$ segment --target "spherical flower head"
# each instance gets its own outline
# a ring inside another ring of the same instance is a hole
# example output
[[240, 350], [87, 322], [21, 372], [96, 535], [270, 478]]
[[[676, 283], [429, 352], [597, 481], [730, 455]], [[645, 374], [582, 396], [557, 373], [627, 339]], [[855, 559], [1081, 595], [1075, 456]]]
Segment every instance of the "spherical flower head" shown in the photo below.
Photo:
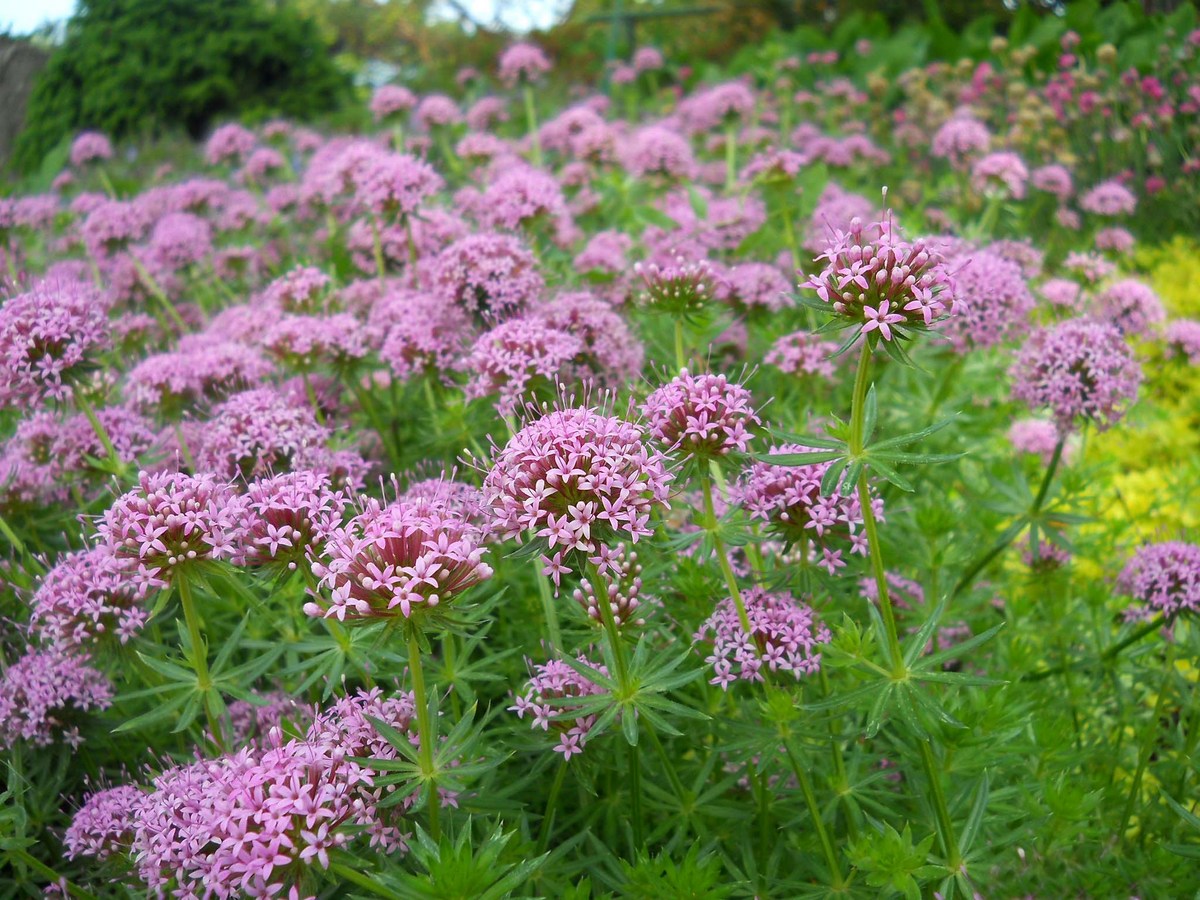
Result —
[[77, 727], [84, 713], [106, 710], [111, 704], [112, 696], [111, 686], [105, 676], [90, 665], [88, 656], [62, 647], [52, 646], [45, 649], [30, 649], [0, 676], [0, 746], [10, 750], [19, 740], [41, 748], [61, 740], [74, 748], [83, 742]]
[[556, 576], [566, 571], [565, 556], [578, 554], [597, 559], [599, 548], [625, 540], [635, 543], [651, 534], [650, 514], [666, 508], [671, 477], [664, 455], [646, 445], [644, 428], [636, 424], [589, 407], [570, 407], [550, 412], [525, 424], [496, 455], [483, 483], [485, 506], [490, 510], [493, 530], [509, 538], [527, 533], [546, 544], [550, 573]]
[[148, 618], [148, 612], [145, 608], [146, 586], [130, 579], [125, 567], [107, 544], [65, 554], [42, 578], [31, 600], [30, 623], [35, 634], [48, 644], [83, 647], [110, 639], [124, 643], [138, 634]]
[[975, 162], [972, 167], [972, 183], [975, 189], [986, 195], [1019, 199], [1023, 200], [1029, 175], [1026, 167], [1019, 155], [1011, 152], [997, 152], [986, 155]]
[[12, 297], [0, 305], [0, 408], [37, 405], [48, 400], [60, 401], [69, 396], [72, 384], [87, 372], [94, 354], [106, 348], [109, 341], [109, 329], [105, 303], [96, 288], [81, 282], [44, 283], [27, 292]]
[[136, 365], [126, 376], [126, 396], [135, 407], [145, 412], [154, 412], [166, 418], [175, 418], [197, 406], [220, 400], [234, 392], [249, 387], [272, 373], [275, 368], [258, 351], [239, 343], [197, 336], [182, 339], [176, 351], [151, 355]]
[[[832, 237], [838, 233], [848, 231], [855, 219], [870, 223], [875, 207], [869, 200], [861, 195], [845, 191], [832, 181], [823, 191], [812, 214], [803, 245], [805, 249], [815, 254], [823, 252]], [[867, 233], [872, 234], [870, 229], [874, 227], [869, 225]]]
[[362, 208], [383, 221], [392, 222], [414, 215], [425, 201], [443, 188], [444, 182], [440, 175], [427, 163], [411, 155], [391, 153], [372, 160], [355, 171], [354, 175], [356, 199]]
[[232, 746], [238, 747], [255, 744], [263, 747], [274, 729], [282, 729], [285, 724], [307, 727], [312, 721], [314, 709], [300, 703], [286, 692], [274, 691], [263, 693], [252, 690], [250, 694], [253, 700], [237, 700], [228, 704], [229, 727], [228, 740]]
[[211, 165], [218, 165], [228, 162], [234, 162], [249, 155], [257, 144], [257, 139], [251, 131], [235, 123], [219, 126], [210, 137], [205, 147], [205, 159]]
[[718, 85], [701, 91], [684, 100], [680, 105], [678, 113], [686, 130], [692, 134], [697, 134], [748, 119], [755, 106], [754, 94], [743, 82], [734, 81]]
[[1200, 366], [1200, 321], [1194, 320], [1173, 320], [1165, 327], [1164, 340], [1170, 353], [1176, 357], [1186, 359], [1192, 366]]
[[481, 98], [469, 107], [465, 116], [467, 126], [474, 132], [486, 132], [496, 123], [508, 121], [508, 104], [503, 98], [490, 96]]
[[646, 46], [637, 49], [632, 58], [632, 64], [635, 70], [640, 73], [661, 70], [665, 64], [662, 52], [653, 47]]
[[[871, 230], [856, 218], [847, 232], [836, 232], [818, 261], [826, 260], [825, 268], [800, 286], [815, 290], [819, 298], [864, 335], [877, 334], [877, 338], [887, 341], [910, 337], [910, 332], [924, 330], [946, 316], [961, 313], [966, 305], [955, 290], [953, 278], [937, 243], [921, 239], [909, 242], [904, 239], [889, 216]], [[878, 237], [870, 236], [877, 229]]]
[[535, 309], [535, 315], [548, 327], [563, 331], [578, 338], [583, 344], [581, 362], [596, 385], [606, 388], [617, 388], [640, 377], [646, 350], [620, 313], [608, 303], [592, 294], [584, 291], [569, 291], [555, 295]]
[[296, 740], [283, 743], [278, 733], [269, 745], [244, 748], [233, 754], [170, 769], [153, 780], [151, 792], [137, 804], [132, 852], [139, 876], [152, 894], [165, 895], [170, 891], [180, 896], [251, 897], [295, 896], [310, 867], [329, 868], [331, 852], [351, 841], [353, 831], [342, 827], [368, 823], [375, 809], [362, 803], [359, 785], [371, 777], [345, 756], [313, 742]]
[[319, 591], [305, 607], [307, 615], [347, 621], [398, 618], [409, 620], [443, 613], [461, 593], [491, 577], [492, 569], [483, 561], [484, 545], [478, 529], [452, 511], [398, 501], [386, 506], [370, 499], [362, 512], [329, 534], [322, 557], [312, 561], [312, 571], [319, 581]]
[[319, 556], [327, 539], [342, 522], [349, 500], [344, 491], [335, 489], [328, 473], [302, 470], [258, 478], [249, 484], [245, 495], [244, 554], [247, 564], [278, 566], [293, 572], [311, 556]]
[[945, 159], [956, 169], [964, 170], [971, 159], [987, 152], [991, 142], [991, 134], [983, 123], [967, 115], [957, 115], [947, 121], [935, 132], [931, 144], [931, 152], [934, 157]]
[[192, 447], [197, 468], [201, 471], [217, 473], [227, 478], [252, 478], [299, 468], [317, 468], [330, 435], [329, 430], [318, 423], [310, 406], [296, 403], [273, 388], [264, 388], [235, 394], [216, 408], [212, 420], [207, 424], [197, 445]]
[[1140, 604], [1130, 611], [1130, 618], [1148, 618], [1156, 613], [1171, 618], [1183, 612], [1194, 612], [1200, 609], [1200, 546], [1192, 543], [1173, 541], [1146, 545], [1139, 549], [1125, 566], [1118, 579], [1118, 587]]
[[790, 375], [809, 376], [830, 380], [834, 377], [835, 369], [833, 357], [839, 349], [836, 343], [823, 340], [817, 335], [807, 331], [798, 331], [784, 336], [778, 339], [764, 357], [765, 364], [773, 366]]
[[1026, 331], [1029, 317], [1036, 304], [1019, 265], [988, 248], [951, 259], [949, 265], [955, 272], [955, 294], [966, 302], [962, 313], [945, 320], [944, 330], [959, 353], [964, 353], [971, 349], [992, 347]]
[[141, 472], [138, 486], [115, 500], [98, 524], [98, 534], [134, 577], [156, 587], [168, 584], [178, 568], [203, 561], [233, 558], [243, 541], [244, 509], [231, 484], [208, 474], [194, 476], [167, 472], [152, 474]]
[[786, 276], [774, 265], [750, 262], [737, 265], [729, 269], [718, 288], [717, 293], [720, 299], [729, 301], [740, 310], [761, 310], [775, 314], [792, 305], [791, 284]]
[[506, 49], [501, 55], [498, 62], [498, 74], [502, 82], [510, 88], [520, 85], [535, 84], [541, 81], [546, 74], [550, 72], [552, 65], [546, 53], [539, 47], [530, 43], [517, 43]]
[[1091, 422], [1100, 430], [1108, 429], [1123, 417], [1126, 409], [1136, 398], [1142, 375], [1139, 365], [1118, 329], [1113, 324], [1076, 319], [1036, 331], [1019, 352], [1010, 372], [1013, 396], [1035, 409], [1047, 409], [1053, 416], [1061, 433], [1069, 433], [1082, 423]]
[[1109, 180], [1100, 183], [1087, 191], [1080, 197], [1079, 204], [1081, 209], [1094, 215], [1109, 218], [1131, 215], [1136, 208], [1137, 202], [1136, 196], [1126, 187], [1118, 181]]
[[1027, 537], [1022, 541], [1020, 546], [1022, 562], [1032, 571], [1039, 574], [1046, 574], [1066, 567], [1071, 562], [1072, 554], [1064, 547], [1047, 539], [1040, 540], [1035, 544]]
[[619, 152], [622, 163], [630, 174], [642, 178], [656, 176], [670, 180], [690, 178], [696, 173], [697, 165], [690, 143], [681, 135], [663, 126], [651, 125], [637, 130], [622, 147]]
[[[559, 701], [603, 694], [605, 690], [562, 660], [552, 659], [543, 664], [535, 664], [527, 658], [527, 663], [534, 671], [523, 692], [514, 698], [514, 705], [508, 709], [522, 719], [529, 715], [531, 728], [555, 732], [560, 742], [552, 749], [566, 760], [583, 752], [597, 718], [596, 714], [581, 714], [579, 708]], [[576, 658], [579, 664], [607, 677], [609, 671], [580, 654]]]
[[327, 293], [331, 283], [329, 276], [317, 268], [309, 266], [301, 266], [293, 269], [271, 282], [264, 291], [263, 298], [268, 304], [277, 306], [287, 312], [300, 313], [310, 313], [322, 311]]
[[199, 264], [209, 257], [213, 251], [212, 230], [206, 221], [190, 213], [168, 213], [156, 222], [151, 235], [148, 248], [151, 261], [156, 268], [175, 272]]
[[515, 237], [491, 233], [481, 233], [462, 238], [449, 246], [438, 255], [434, 268], [434, 288], [444, 300], [457, 305], [478, 323], [497, 322], [518, 314], [540, 295], [544, 283], [533, 254]]
[[1066, 271], [1075, 274], [1083, 281], [1089, 284], [1095, 284], [1102, 281], [1117, 271], [1116, 265], [1098, 253], [1071, 251], [1066, 256], [1061, 267]]
[[68, 861], [90, 856], [98, 863], [128, 852], [133, 841], [135, 810], [146, 794], [136, 785], [120, 785], [91, 793], [75, 814], [63, 838], [64, 853]]
[[381, 317], [378, 323], [385, 335], [378, 352], [380, 360], [386, 364], [395, 378], [402, 382], [421, 374], [442, 374], [450, 371], [465, 351], [473, 331], [473, 321], [461, 307], [447, 303], [439, 296], [427, 293], [400, 292], [387, 295], [376, 309], [388, 311], [386, 321]]
[[1083, 304], [1085, 298], [1082, 289], [1078, 283], [1069, 279], [1057, 278], [1051, 278], [1042, 283], [1038, 289], [1042, 296], [1051, 306], [1066, 310], [1077, 312]]
[[628, 265], [627, 256], [633, 245], [633, 239], [627, 234], [617, 231], [601, 231], [591, 236], [584, 248], [575, 258], [573, 264], [576, 270], [582, 272], [595, 272], [615, 275], [625, 271]]
[[73, 167], [80, 168], [90, 163], [103, 161], [113, 158], [113, 148], [108, 138], [102, 133], [91, 131], [79, 134], [72, 143], [70, 151], [70, 160]]
[[1114, 226], [1097, 230], [1094, 241], [1096, 249], [1120, 256], [1128, 255], [1133, 252], [1136, 243], [1136, 239], [1131, 232], [1124, 228]]
[[484, 333], [477, 341], [463, 363], [463, 368], [469, 375], [465, 390], [469, 400], [497, 394], [496, 407], [501, 416], [511, 416], [524, 401], [528, 402], [539, 386], [553, 395], [559, 383], [570, 377], [565, 371], [571, 362], [584, 351], [583, 341], [561, 330], [550, 327], [535, 318], [521, 318], [509, 320]]
[[1074, 189], [1073, 181], [1070, 171], [1064, 166], [1057, 164], [1051, 164], [1036, 168], [1031, 172], [1030, 183], [1034, 189], [1051, 194], [1061, 201], [1069, 198], [1072, 194]]
[[707, 259], [689, 260], [680, 254], [661, 264], [657, 262], [635, 264], [634, 271], [644, 286], [639, 298], [642, 304], [659, 312], [675, 317], [695, 316], [706, 310], [714, 298], [716, 285], [716, 275], [712, 264]]
[[380, 122], [399, 113], [406, 113], [415, 107], [417, 103], [417, 96], [407, 88], [396, 85], [383, 85], [377, 89], [372, 96], [369, 106], [376, 122]]
[[367, 355], [370, 348], [368, 342], [369, 332], [358, 319], [346, 312], [322, 316], [294, 315], [273, 316], [272, 323], [261, 337], [261, 345], [272, 357], [293, 370], [307, 373], [324, 365], [343, 370]]
[[710, 682], [725, 690], [737, 679], [760, 683], [765, 680], [766, 673], [788, 672], [796, 679], [819, 672], [821, 661], [820, 645], [830, 643], [831, 635], [827, 627], [819, 623], [811, 607], [787, 593], [773, 593], [754, 586], [742, 594], [750, 629], [748, 634], [742, 624], [733, 598], [722, 599], [714, 612], [701, 626], [694, 637], [696, 641], [711, 641], [713, 648], [706, 660], [716, 673]]
[[462, 121], [462, 114], [457, 105], [451, 98], [443, 95], [429, 95], [421, 100], [413, 115], [415, 120], [419, 126], [427, 130], [455, 125]]
[[495, 178], [484, 192], [482, 202], [488, 221], [494, 226], [515, 230], [539, 221], [558, 218], [566, 214], [566, 205], [561, 188], [554, 176], [534, 168], [521, 165], [512, 167]]
[[1122, 335], [1148, 337], [1156, 326], [1166, 319], [1166, 312], [1161, 300], [1153, 289], [1137, 279], [1128, 278], [1114, 282], [1098, 295], [1096, 303], [1098, 313], [1102, 318], [1116, 326]]
[[[843, 549], [848, 541], [852, 553], [866, 556], [869, 548], [863, 524], [862, 510], [856, 494], [843, 495], [837, 488], [827, 495], [821, 493], [821, 483], [831, 464], [778, 465], [768, 461], [757, 461], [750, 467], [738, 489], [741, 503], [752, 518], [765, 522], [769, 531], [790, 545], [810, 546], [812, 554], [820, 550], [819, 564], [832, 574], [846, 565], [842, 557]], [[796, 444], [785, 444], [769, 449], [768, 456], [813, 452], [812, 448]], [[881, 498], [874, 498], [871, 506], [877, 518], [882, 518], [883, 507]]]
[[674, 452], [700, 464], [735, 453], [746, 453], [752, 436], [750, 429], [761, 423], [754, 410], [752, 395], [741, 383], [730, 382], [724, 374], [703, 373], [696, 375], [684, 370], [669, 382], [652, 392], [643, 405], [643, 412], [650, 434]]

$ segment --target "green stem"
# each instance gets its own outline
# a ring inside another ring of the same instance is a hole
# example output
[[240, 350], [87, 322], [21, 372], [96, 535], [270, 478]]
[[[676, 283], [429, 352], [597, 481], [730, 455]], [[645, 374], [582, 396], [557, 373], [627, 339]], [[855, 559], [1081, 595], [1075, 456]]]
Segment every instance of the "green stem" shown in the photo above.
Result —
[[808, 775], [797, 759], [789, 744], [786, 741], [783, 745], [791, 768], [801, 788], [831, 874], [833, 888], [838, 891], [845, 887], [846, 882], [842, 874], [836, 853], [827, 830]]
[[3, 535], [11, 544], [20, 556], [28, 556], [27, 550], [23, 542], [13, 530], [4, 517], [0, 514], [0, 535]]
[[647, 722], [641, 730], [647, 735], [662, 764], [668, 779], [681, 804], [687, 804], [689, 800], [688, 792], [679, 777], [672, 762], [654, 728]]
[[552, 834], [553, 822], [558, 802], [569, 764], [567, 759], [562, 759], [559, 763], [539, 828], [539, 837], [537, 845], [536, 855], [539, 856], [545, 852]]
[[618, 684], [623, 695], [627, 690], [629, 681], [628, 674], [628, 665], [625, 654], [625, 650], [609, 600], [607, 586], [595, 564], [589, 561], [586, 564], [587, 575], [595, 594], [597, 607], [600, 613], [602, 623], [613, 653]]
[[629, 773], [631, 806], [630, 817], [632, 824], [633, 852], [632, 856], [634, 859], [644, 846], [644, 824], [643, 820], [640, 748], [639, 744], [627, 744], [627, 756]]
[[188, 443], [182, 429], [181, 424], [177, 423], [172, 427], [178, 444], [180, 453], [184, 460], [190, 471], [195, 472], [196, 468], [195, 462]]
[[937, 768], [929, 741], [919, 739], [923, 769], [933, 797], [935, 813], [937, 820], [939, 836], [948, 867], [956, 874], [965, 874], [948, 808]]
[[201, 636], [199, 617], [196, 608], [188, 576], [182, 571], [178, 570], [174, 574], [192, 650], [191, 657], [192, 668], [196, 674], [199, 692], [203, 695], [203, 704], [210, 731], [214, 742], [219, 749], [224, 749], [219, 722], [214, 714], [209, 696], [213, 686], [207, 662], [207, 647]]
[[699, 474], [704, 501], [705, 529], [712, 537], [717, 554], [718, 562], [728, 590], [737, 610], [740, 625], [748, 637], [753, 635], [753, 629], [750, 622], [744, 600], [741, 594], [723, 539], [719, 536], [713, 496], [711, 476], [702, 467]]
[[[893, 677], [901, 680], [907, 672], [901, 648], [884, 565], [877, 524], [871, 501], [865, 466], [859, 475], [857, 487], [859, 499], [878, 596], [879, 607], [884, 620]], [[870, 341], [864, 336], [860, 353], [852, 400], [849, 447], [851, 459], [861, 459], [864, 452], [866, 437], [864, 433], [865, 411], [871, 361]]]
[[73, 394], [76, 405], [84, 414], [88, 420], [96, 436], [100, 442], [108, 459], [118, 473], [123, 473], [124, 465], [119, 458], [110, 437], [95, 411], [77, 383], [73, 388]]
[[[856, 810], [850, 798], [849, 780], [841, 745], [841, 733], [840, 720], [831, 716], [828, 725], [830, 753], [833, 762], [836, 788], [845, 808], [845, 813], [848, 835], [851, 841], [857, 840], [858, 828], [855, 819]], [[825, 668], [821, 667], [818, 671], [823, 696], [828, 697], [832, 694]]]
[[1123, 811], [1116, 837], [1123, 846], [1126, 842], [1126, 830], [1137, 803], [1142, 781], [1152, 753], [1167, 699], [1174, 670], [1175, 645], [1172, 641], [1167, 647], [1164, 664], [1164, 671], [1157, 698], [1150, 721], [1146, 727], [1139, 750], [1138, 763]]
[[542, 151], [538, 129], [538, 122], [532, 86], [526, 83], [522, 89], [528, 131], [532, 147], [534, 165], [540, 167], [543, 163]]
[[130, 258], [143, 284], [158, 301], [181, 333], [187, 333], [188, 327], [172, 303], [158, 283], [135, 255], [130, 254]]
[[[23, 849], [18, 847], [14, 848], [10, 847], [6, 852], [55, 884], [58, 884], [65, 880], [61, 875], [52, 868]], [[83, 900], [98, 900], [97, 896], [90, 893], [67, 880], [65, 886], [69, 896]]]
[[563, 645], [556, 607], [549, 578], [535, 563], [535, 573], [547, 634], [547, 639], [551, 655], [557, 656], [561, 653]]
[[326, 424], [325, 416], [322, 410], [308, 372], [307, 371], [302, 374], [302, 378], [307, 398], [313, 411], [315, 417], [319, 424], [323, 426]]
[[[786, 242], [791, 254], [794, 269], [799, 273], [802, 269], [802, 257], [798, 243], [792, 218], [792, 209], [789, 197], [783, 201], [782, 214]], [[784, 190], [791, 191], [790, 185]]]
[[418, 749], [419, 765], [423, 781], [428, 792], [428, 808], [430, 832], [435, 841], [440, 840], [439, 803], [433, 760], [433, 736], [429, 714], [429, 708], [421, 657], [421, 650], [415, 629], [410, 628], [408, 636], [408, 664], [412, 680], [417, 717], [417, 728], [420, 745]]
[[687, 362], [687, 358], [684, 346], [684, 326], [681, 318], [676, 318], [674, 322], [674, 338], [676, 362], [677, 369], [681, 371], [686, 368]]
[[376, 266], [378, 279], [382, 282], [386, 279], [386, 264], [384, 256], [381, 233], [378, 222], [373, 216], [371, 222], [373, 249], [374, 259]]

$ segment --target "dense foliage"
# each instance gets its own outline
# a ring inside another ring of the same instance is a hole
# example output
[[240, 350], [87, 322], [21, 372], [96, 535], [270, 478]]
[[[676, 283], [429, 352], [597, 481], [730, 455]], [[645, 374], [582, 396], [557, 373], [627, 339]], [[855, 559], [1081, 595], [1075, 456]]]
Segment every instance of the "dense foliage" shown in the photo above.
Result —
[[485, 897], [1176, 896], [1196, 890], [1200, 643], [1200, 454], [1200, 244], [1185, 230], [1198, 198], [1199, 30], [1129, 67], [1115, 45], [1064, 32], [1048, 65], [1032, 45], [988, 39], [992, 61], [907, 68], [881, 81], [866, 37], [847, 54], [765, 57], [749, 78], [723, 78], [678, 91], [679, 70], [645, 47], [598, 93], [552, 108], [553, 60], [528, 43], [507, 48], [491, 76], [466, 72], [454, 96], [380, 87], [366, 134], [329, 136], [284, 120], [218, 127], [202, 146], [116, 148], [99, 132], [79, 134], [51, 191], [0, 200], [0, 557], [0, 725], [2, 889], [90, 896]]
[[311, 22], [290, 13], [287, 5], [268, 5], [258, 0], [81, 0], [77, 14], [68, 22], [66, 40], [58, 47], [38, 80], [27, 111], [27, 124], [17, 146], [17, 165], [26, 170], [33, 168], [62, 140], [83, 129], [98, 129], [118, 139], [183, 129], [197, 139], [217, 117], [275, 114], [304, 118], [330, 109], [347, 96], [348, 81], [332, 64]]

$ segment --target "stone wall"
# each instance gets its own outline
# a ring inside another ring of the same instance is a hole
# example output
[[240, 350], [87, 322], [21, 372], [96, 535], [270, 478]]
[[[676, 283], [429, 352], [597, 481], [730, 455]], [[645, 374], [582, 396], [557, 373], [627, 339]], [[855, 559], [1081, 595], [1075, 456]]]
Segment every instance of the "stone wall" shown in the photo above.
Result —
[[11, 156], [16, 138], [23, 125], [27, 103], [37, 75], [45, 65], [48, 58], [48, 53], [27, 41], [0, 35], [0, 168], [6, 165]]

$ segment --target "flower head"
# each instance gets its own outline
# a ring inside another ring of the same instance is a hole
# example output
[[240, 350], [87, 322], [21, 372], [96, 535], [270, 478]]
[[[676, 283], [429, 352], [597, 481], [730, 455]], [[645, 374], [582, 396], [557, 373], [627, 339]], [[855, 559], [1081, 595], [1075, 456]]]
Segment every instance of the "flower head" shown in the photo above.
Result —
[[89, 131], [78, 135], [72, 143], [69, 155], [72, 167], [80, 168], [91, 162], [100, 162], [113, 158], [113, 149], [111, 143], [105, 135], [99, 132]]
[[[533, 664], [531, 660], [526, 661], [534, 671], [523, 692], [514, 698], [514, 705], [508, 709], [522, 719], [529, 714], [531, 728], [547, 731], [554, 729], [560, 741], [553, 749], [567, 760], [583, 751], [597, 718], [595, 714], [580, 714], [578, 708], [556, 701], [599, 695], [605, 691], [562, 660], [552, 659], [543, 664]], [[576, 657], [579, 664], [592, 669], [605, 676], [609, 674], [605, 666], [595, 664], [581, 654]]]
[[136, 785], [120, 785], [91, 793], [73, 817], [63, 839], [66, 858], [72, 860], [87, 856], [101, 862], [115, 855], [128, 852], [133, 841], [135, 810], [146, 794]]
[[293, 571], [310, 557], [319, 557], [329, 536], [340, 525], [349, 500], [343, 491], [335, 489], [328, 474], [309, 470], [299, 470], [258, 478], [249, 484], [246, 492], [243, 543], [246, 562], [251, 565], [278, 565]]
[[1100, 316], [1115, 325], [1122, 335], [1148, 336], [1154, 327], [1166, 319], [1166, 311], [1156, 292], [1149, 286], [1137, 279], [1127, 278], [1116, 281], [1103, 290], [1095, 300]]
[[1022, 332], [1027, 326], [1028, 318], [1036, 303], [1028, 287], [1020, 266], [990, 249], [985, 249], [955, 258], [950, 264], [955, 270], [955, 292], [966, 304], [962, 313], [946, 320], [944, 329], [960, 354], [971, 348], [993, 347]]
[[1155, 612], [1170, 617], [1185, 611], [1194, 612], [1200, 609], [1200, 546], [1192, 543], [1173, 541], [1146, 545], [1139, 549], [1125, 566], [1118, 579], [1118, 586], [1141, 605], [1141, 609], [1136, 610], [1135, 617], [1147, 617]]
[[822, 340], [819, 336], [807, 331], [798, 331], [779, 338], [765, 355], [764, 362], [779, 369], [786, 374], [815, 376], [825, 379], [832, 379], [835, 371], [833, 357], [837, 353], [838, 345], [834, 342]]
[[542, 291], [544, 284], [533, 255], [517, 238], [505, 235], [482, 233], [462, 238], [449, 246], [438, 255], [434, 268], [435, 288], [445, 301], [456, 304], [478, 322], [499, 321], [517, 314], [529, 305]]
[[398, 113], [406, 113], [417, 105], [417, 97], [408, 88], [391, 84], [379, 87], [372, 96], [369, 106], [376, 121], [382, 121]]
[[540, 82], [552, 68], [550, 60], [541, 48], [531, 43], [517, 43], [506, 49], [501, 55], [498, 62], [498, 73], [502, 82], [511, 88], [521, 84], [534, 84]]
[[707, 308], [714, 296], [715, 276], [712, 265], [705, 259], [694, 261], [687, 260], [681, 255], [675, 255], [671, 260], [663, 264], [653, 262], [648, 264], [636, 263], [634, 270], [644, 284], [640, 299], [643, 304], [656, 310], [674, 316], [685, 316], [697, 314]]
[[1136, 196], [1119, 181], [1109, 180], [1096, 185], [1083, 194], [1079, 200], [1080, 208], [1094, 215], [1111, 218], [1132, 214], [1137, 204]]
[[72, 383], [85, 373], [94, 352], [104, 349], [110, 337], [105, 305], [97, 289], [81, 282], [54, 283], [42, 283], [29, 292], [12, 297], [0, 305], [0, 407], [38, 404], [46, 400], [61, 400], [68, 397]]
[[74, 747], [83, 742], [78, 727], [82, 713], [107, 709], [112, 699], [111, 687], [104, 675], [89, 664], [89, 657], [61, 646], [52, 646], [46, 649], [30, 649], [0, 676], [0, 744], [9, 749], [18, 741], [25, 741], [37, 746], [46, 746], [60, 739]]
[[31, 624], [35, 633], [49, 644], [83, 646], [109, 638], [125, 643], [139, 632], [149, 616], [145, 608], [146, 586], [129, 579], [126, 569], [107, 544], [100, 545], [67, 554], [43, 576], [31, 600]]
[[840, 316], [859, 325], [860, 333], [866, 335], [875, 330], [884, 341], [907, 336], [908, 331], [925, 329], [945, 316], [961, 312], [965, 304], [955, 291], [954, 283], [941, 251], [935, 243], [920, 239], [910, 242], [903, 239], [890, 217], [869, 229], [859, 220], [854, 220], [848, 231], [836, 233], [819, 260], [826, 260], [826, 267], [801, 286], [812, 290]]
[[652, 533], [649, 522], [652, 511], [666, 507], [670, 476], [663, 455], [647, 447], [643, 427], [589, 407], [560, 408], [527, 423], [497, 454], [484, 482], [485, 505], [491, 510], [494, 530], [510, 538], [527, 532], [546, 543], [550, 560], [561, 567], [565, 554], [576, 552], [596, 558], [600, 547], [624, 540], [635, 541]]
[[329, 534], [321, 557], [313, 560], [312, 569], [328, 599], [321, 594], [304, 606], [310, 616], [353, 620], [402, 617], [406, 619], [437, 613], [469, 588], [491, 577], [492, 569], [483, 561], [484, 545], [478, 529], [449, 509], [398, 501], [385, 506], [374, 500], [367, 500], [363, 511]]
[[1047, 408], [1052, 414], [1061, 433], [1066, 433], [1074, 429], [1081, 420], [1093, 423], [1102, 431], [1123, 418], [1126, 407], [1136, 398], [1142, 375], [1139, 365], [1116, 327], [1110, 324], [1076, 319], [1034, 332], [1019, 352], [1011, 370], [1013, 396], [1035, 409]]
[[818, 672], [821, 663], [820, 645], [829, 643], [831, 636], [828, 629], [818, 621], [811, 607], [787, 593], [772, 593], [754, 586], [742, 594], [750, 628], [749, 633], [743, 628], [734, 599], [728, 598], [721, 601], [714, 612], [701, 626], [693, 639], [700, 641], [711, 641], [714, 649], [705, 661], [713, 667], [715, 675], [710, 682], [725, 689], [736, 680], [764, 681], [765, 671], [790, 673], [797, 679]]
[[725, 456], [734, 451], [744, 454], [752, 437], [749, 429], [761, 423], [754, 411], [751, 393], [741, 384], [729, 381], [726, 376], [708, 373], [692, 375], [686, 369], [673, 379], [650, 394], [642, 408], [651, 434], [674, 451], [699, 462]]
[[465, 389], [468, 399], [498, 394], [497, 409], [502, 416], [510, 416], [540, 383], [552, 393], [567, 375], [565, 371], [571, 362], [583, 352], [584, 345], [578, 338], [558, 329], [547, 326], [535, 318], [515, 318], [502, 323], [481, 336], [463, 362], [463, 367], [470, 375]]

